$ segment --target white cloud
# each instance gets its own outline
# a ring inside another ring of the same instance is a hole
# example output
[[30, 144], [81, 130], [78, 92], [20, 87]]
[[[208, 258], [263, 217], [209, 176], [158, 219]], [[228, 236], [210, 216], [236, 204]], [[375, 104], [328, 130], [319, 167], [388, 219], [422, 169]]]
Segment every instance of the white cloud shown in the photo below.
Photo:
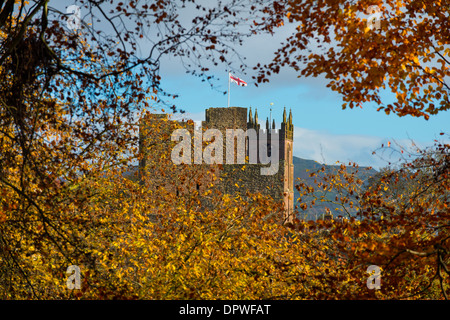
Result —
[[[429, 148], [433, 148], [434, 142], [415, 141], [411, 139], [397, 139], [375, 136], [351, 134], [334, 134], [324, 131], [306, 129], [298, 127], [294, 127], [294, 156], [307, 159], [311, 159], [321, 163], [332, 165], [338, 161], [344, 163], [353, 162], [361, 166], [370, 166], [378, 170], [389, 165], [399, 165], [405, 161], [412, 161], [415, 157], [419, 155], [418, 150], [423, 150]], [[450, 143], [446, 138], [438, 140], [442, 143]]]
[[295, 127], [294, 130], [294, 155], [303, 158], [315, 160], [320, 163], [333, 164], [337, 161], [344, 162], [355, 162], [361, 166], [370, 166], [377, 168], [388, 165], [388, 163], [377, 155], [371, 154], [384, 143], [386, 145], [386, 139], [374, 136], [356, 135], [338, 135], [323, 131], [318, 131]]
[[[423, 149], [431, 145], [428, 143], [403, 139], [395, 140], [391, 138], [370, 135], [348, 134], [337, 134], [323, 130], [314, 130], [298, 127], [294, 127], [294, 155], [301, 158], [313, 160], [330, 165], [334, 165], [337, 161], [345, 163], [352, 162], [356, 163], [360, 166], [370, 166], [377, 169], [387, 166], [390, 161], [393, 165], [399, 162], [401, 157], [407, 157], [410, 152], [414, 154], [418, 148]], [[205, 114], [202, 110], [201, 112], [178, 114], [172, 115], [172, 119], [180, 121], [192, 119], [198, 127], [205, 118]], [[387, 148], [389, 140], [392, 147]], [[406, 153], [400, 154], [402, 148]], [[279, 122], [276, 127], [279, 128]]]

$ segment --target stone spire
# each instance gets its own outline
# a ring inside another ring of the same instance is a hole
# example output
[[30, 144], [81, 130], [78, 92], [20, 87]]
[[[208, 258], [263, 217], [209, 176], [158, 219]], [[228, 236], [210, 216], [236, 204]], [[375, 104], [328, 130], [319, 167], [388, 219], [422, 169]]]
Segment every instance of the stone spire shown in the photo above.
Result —
[[286, 126], [286, 137], [289, 139], [293, 140], [293, 128], [292, 115], [292, 111], [290, 108], [290, 111], [287, 125]]
[[252, 125], [253, 125], [253, 119], [252, 110], [250, 106], [249, 113], [249, 124]]
[[284, 108], [283, 117], [283, 122], [281, 123], [281, 127], [280, 132], [288, 139], [293, 140], [293, 134], [292, 111], [290, 108], [289, 116], [287, 120], [286, 117], [286, 108]]
[[273, 130], [277, 127], [275, 125], [275, 121], [273, 118], [272, 128]]

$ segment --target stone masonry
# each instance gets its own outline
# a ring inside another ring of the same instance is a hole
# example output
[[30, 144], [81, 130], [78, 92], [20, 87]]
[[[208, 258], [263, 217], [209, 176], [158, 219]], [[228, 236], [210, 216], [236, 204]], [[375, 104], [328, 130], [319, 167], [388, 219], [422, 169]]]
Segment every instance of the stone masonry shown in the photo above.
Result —
[[[210, 108], [205, 110], [205, 121], [202, 122], [202, 129], [217, 129], [222, 132], [224, 149], [223, 154], [222, 169], [220, 173], [220, 179], [216, 180], [219, 188], [223, 193], [234, 195], [240, 193], [244, 196], [247, 191], [251, 193], [259, 193], [270, 196], [275, 200], [283, 201], [284, 205], [286, 220], [292, 220], [294, 210], [293, 206], [294, 202], [293, 163], [293, 135], [292, 112], [289, 113], [289, 117], [286, 116], [286, 109], [283, 113], [283, 120], [279, 129], [275, 129], [275, 120], [270, 127], [268, 118], [264, 129], [261, 130], [256, 109], [254, 115], [250, 107], [250, 111], [243, 107], [231, 107], [229, 108]], [[257, 163], [248, 163], [248, 152], [249, 138], [246, 139], [245, 151], [247, 156], [247, 163], [243, 164], [227, 164], [225, 157], [226, 153], [225, 149], [226, 145], [226, 129], [241, 129], [245, 131], [252, 129], [256, 130], [258, 140], [261, 134], [267, 134], [269, 144], [271, 132], [277, 132], [279, 136], [279, 156], [278, 171], [272, 175], [261, 175], [260, 170], [261, 166], [270, 166], [270, 164], [264, 164], [260, 163], [259, 155]], [[182, 125], [192, 133], [194, 128], [192, 123]], [[150, 133], [143, 134], [142, 125], [140, 129], [141, 133], [140, 135], [141, 143]], [[168, 120], [165, 116], [159, 115], [155, 115], [156, 121]], [[140, 165], [145, 164], [145, 154]], [[141, 152], [146, 151], [142, 148]]]

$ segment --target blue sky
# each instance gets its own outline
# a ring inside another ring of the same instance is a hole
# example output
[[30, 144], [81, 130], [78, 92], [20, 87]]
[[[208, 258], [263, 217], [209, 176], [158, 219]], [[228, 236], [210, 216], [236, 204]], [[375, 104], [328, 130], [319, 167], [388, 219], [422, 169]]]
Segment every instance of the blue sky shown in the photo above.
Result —
[[[260, 121], [263, 125], [269, 114], [270, 103], [273, 103], [272, 117], [276, 120], [278, 129], [284, 108], [292, 109], [294, 129], [294, 156], [315, 160], [321, 163], [333, 164], [337, 161], [347, 162], [354, 161], [363, 166], [383, 167], [390, 161], [395, 162], [398, 158], [398, 154], [387, 149], [372, 156], [372, 152], [391, 141], [393, 147], [396, 143], [405, 148], [410, 148], [413, 140], [420, 147], [431, 146], [434, 139], [441, 139], [440, 132], [449, 132], [450, 112], [445, 112], [432, 117], [427, 121], [421, 118], [389, 116], [377, 111], [375, 105], [367, 104], [363, 109], [341, 110], [341, 97], [326, 87], [327, 80], [319, 78], [298, 78], [293, 70], [283, 69], [267, 83], [255, 86], [252, 80], [252, 67], [258, 63], [265, 64], [273, 59], [275, 50], [279, 47], [281, 42], [289, 36], [296, 26], [287, 24], [283, 27], [278, 29], [274, 35], [261, 35], [247, 39], [241, 47], [234, 47], [245, 60], [250, 69], [245, 73], [234, 72], [234, 74], [248, 82], [248, 87], [239, 87], [235, 84], [231, 84], [231, 106], [250, 107], [257, 108]], [[197, 121], [204, 120], [204, 109], [211, 107], [226, 107], [228, 97], [222, 93], [228, 89], [227, 69], [224, 65], [211, 69], [211, 74], [221, 79], [215, 82], [216, 89], [211, 89], [210, 85], [191, 75], [187, 74], [180, 60], [166, 56], [161, 62], [162, 87], [167, 91], [180, 96], [171, 102], [186, 111], [186, 117]], [[142, 52], [146, 53], [151, 46], [150, 41], [146, 40], [139, 44]], [[68, 5], [78, 2], [69, 0], [57, 3], [63, 12]], [[187, 9], [182, 18], [188, 25], [193, 13]], [[100, 19], [100, 23], [108, 29], [106, 22]], [[201, 2], [213, 4], [210, 0]], [[162, 112], [158, 106], [155, 112]], [[386, 93], [385, 99], [390, 99]]]
[[[230, 106], [257, 108], [260, 121], [263, 125], [270, 112], [270, 103], [273, 103], [272, 116], [276, 121], [278, 129], [284, 107], [292, 110], [294, 129], [294, 156], [315, 160], [321, 163], [334, 164], [338, 161], [345, 162], [353, 161], [362, 166], [372, 166], [377, 169], [386, 166], [389, 162], [396, 163], [401, 155], [393, 150], [404, 149], [414, 151], [416, 146], [423, 147], [432, 146], [435, 139], [442, 139], [440, 132], [449, 133], [450, 112], [443, 112], [426, 120], [409, 116], [399, 117], [393, 114], [387, 115], [383, 112], [377, 112], [375, 104], [366, 104], [363, 108], [341, 110], [342, 98], [326, 86], [328, 82], [323, 78], [300, 78], [292, 69], [282, 69], [280, 73], [271, 77], [269, 83], [260, 84], [256, 87], [252, 78], [252, 67], [258, 63], [265, 64], [274, 59], [274, 53], [282, 41], [288, 37], [296, 26], [287, 24], [272, 35], [261, 35], [247, 39], [241, 47], [236, 48], [250, 67], [246, 73], [232, 73], [249, 83], [247, 87], [240, 87], [232, 83], [231, 87]], [[228, 74], [225, 66], [219, 66], [211, 73], [220, 79], [215, 82], [216, 90], [212, 89], [209, 84], [186, 73], [181, 64], [171, 57], [162, 61], [161, 67], [162, 85], [167, 91], [180, 95], [173, 102], [180, 108], [187, 112], [186, 117], [198, 121], [204, 119], [204, 109], [211, 107], [226, 107], [228, 97], [222, 93], [228, 89]], [[392, 94], [387, 92], [382, 95], [385, 103], [392, 98]], [[386, 146], [389, 140], [392, 148], [379, 149], [382, 145]], [[371, 154], [376, 150], [376, 155]]]
[[[393, 148], [396, 142], [404, 148], [411, 148], [413, 140], [419, 147], [431, 146], [434, 139], [441, 139], [439, 133], [448, 130], [450, 122], [450, 112], [444, 112], [427, 120], [410, 117], [399, 117], [395, 115], [386, 115], [382, 112], [377, 112], [374, 104], [367, 104], [364, 108], [341, 110], [341, 97], [325, 86], [326, 82], [319, 79], [300, 79], [291, 74], [274, 77], [273, 81], [257, 87], [253, 84], [250, 75], [235, 74], [249, 83], [248, 87], [240, 87], [235, 84], [231, 84], [230, 106], [236, 106], [257, 108], [260, 121], [265, 126], [265, 120], [270, 114], [270, 103], [273, 103], [272, 116], [279, 127], [284, 107], [292, 110], [295, 129], [294, 142], [294, 156], [315, 160], [321, 163], [333, 164], [337, 161], [347, 162], [354, 161], [363, 166], [383, 167], [390, 161], [394, 162], [399, 159], [395, 152], [392, 156], [389, 149], [373, 154], [371, 153], [390, 140]], [[228, 89], [227, 75], [225, 69], [222, 74], [215, 75], [221, 78], [217, 83], [217, 90], [211, 89], [209, 84], [189, 75], [169, 75], [163, 78], [163, 85], [168, 91], [179, 94], [179, 98], [174, 100], [177, 106], [186, 111], [186, 117], [197, 121], [204, 120], [204, 109], [211, 107], [227, 107], [227, 96], [222, 93]]]

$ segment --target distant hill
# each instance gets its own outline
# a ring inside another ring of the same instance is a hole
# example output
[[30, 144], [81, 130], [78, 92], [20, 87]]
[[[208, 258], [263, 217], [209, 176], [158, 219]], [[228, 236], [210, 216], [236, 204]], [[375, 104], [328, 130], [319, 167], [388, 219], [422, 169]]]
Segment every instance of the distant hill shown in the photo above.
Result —
[[[293, 156], [294, 172], [294, 185], [298, 184], [298, 177], [304, 182], [314, 187], [315, 185], [314, 178], [309, 177], [310, 173], [318, 170], [324, 166], [325, 170], [324, 174], [329, 174], [338, 171], [341, 165], [323, 165], [313, 160], [304, 159]], [[341, 213], [334, 210], [337, 206], [327, 203], [316, 202], [315, 206], [313, 208], [309, 208], [305, 211], [298, 209], [301, 216], [303, 216], [307, 219], [315, 219], [325, 213], [325, 206], [330, 209], [334, 216], [338, 216]], [[358, 173], [355, 175], [365, 183], [367, 182], [369, 178], [377, 173], [376, 169], [364, 167], [359, 167]], [[337, 194], [336, 190], [332, 190], [327, 193], [327, 199], [334, 200]], [[294, 205], [298, 205], [297, 201], [300, 195], [296, 188], [294, 191]], [[347, 170], [352, 170], [353, 168], [348, 167]], [[320, 180], [320, 176], [318, 176], [318, 183]]]

